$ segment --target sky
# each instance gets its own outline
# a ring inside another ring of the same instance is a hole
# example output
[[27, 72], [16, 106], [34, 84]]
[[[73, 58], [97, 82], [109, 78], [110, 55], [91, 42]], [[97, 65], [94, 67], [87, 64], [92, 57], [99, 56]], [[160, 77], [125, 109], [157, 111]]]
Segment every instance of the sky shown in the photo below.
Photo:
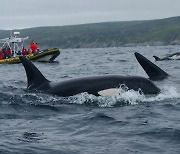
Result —
[[144, 20], [159, 19], [177, 16], [180, 16], [180, 0], [28, 0], [0, 0], [0, 29], [21, 29], [35, 27], [54, 26], [73, 25], [89, 23], [94, 23], [114, 21], [121, 21]]

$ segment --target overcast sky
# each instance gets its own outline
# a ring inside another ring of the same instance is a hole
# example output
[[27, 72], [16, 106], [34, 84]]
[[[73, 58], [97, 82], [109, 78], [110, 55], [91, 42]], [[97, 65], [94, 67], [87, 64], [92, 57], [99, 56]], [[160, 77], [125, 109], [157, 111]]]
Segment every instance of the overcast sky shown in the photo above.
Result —
[[118, 21], [141, 20], [158, 19], [176, 16], [180, 16], [180, 0], [0, 0], [0, 29], [19, 29], [31, 27], [48, 26], [54, 26], [71, 25], [78, 24], [91, 23], [111, 21]]

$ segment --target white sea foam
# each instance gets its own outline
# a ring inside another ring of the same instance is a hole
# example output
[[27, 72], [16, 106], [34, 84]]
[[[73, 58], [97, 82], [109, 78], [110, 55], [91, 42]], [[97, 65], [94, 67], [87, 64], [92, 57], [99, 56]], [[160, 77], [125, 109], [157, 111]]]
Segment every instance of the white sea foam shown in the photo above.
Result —
[[93, 105], [101, 107], [111, 107], [118, 106], [131, 105], [135, 105], [137, 104], [147, 102], [145, 103], [152, 102], [156, 103], [167, 99], [176, 99], [180, 98], [180, 95], [174, 87], [165, 86], [161, 89], [161, 93], [157, 95], [145, 95], [140, 91], [129, 90], [120, 88], [119, 89], [118, 93], [112, 96], [105, 96], [107, 97], [101, 96], [97, 96], [99, 97], [86, 93], [81, 93], [77, 95], [70, 97], [69, 96], [70, 103], [79, 104], [86, 104]]
[[162, 101], [168, 99], [176, 99], [180, 98], [180, 94], [178, 93], [176, 88], [171, 86], [163, 86], [161, 90], [161, 93], [157, 95], [154, 97], [150, 97], [145, 99], [145, 101], [149, 102], [156, 101]]

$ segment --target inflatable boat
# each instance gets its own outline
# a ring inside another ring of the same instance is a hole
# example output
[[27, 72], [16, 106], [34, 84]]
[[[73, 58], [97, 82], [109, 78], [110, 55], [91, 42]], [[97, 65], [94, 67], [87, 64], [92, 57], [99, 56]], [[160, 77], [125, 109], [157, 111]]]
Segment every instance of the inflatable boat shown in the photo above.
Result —
[[[18, 37], [19, 33], [20, 32], [14, 32], [14, 36], [10, 35], [12, 36], [9, 38], [2, 39], [1, 38], [0, 43], [3, 43], [2, 47], [0, 49], [0, 64], [6, 64], [21, 63], [19, 56], [24, 56], [30, 60], [38, 62], [52, 62], [59, 56], [60, 52], [61, 51], [57, 48], [50, 48], [42, 50], [40, 50], [36, 44], [36, 48], [32, 48], [26, 49], [24, 43], [25, 40], [29, 37], [23, 38]], [[26, 50], [26, 52], [23, 51]]]
[[[30, 60], [38, 62], [53, 62], [56, 57], [60, 54], [60, 50], [57, 48], [48, 48], [50, 49], [46, 49], [41, 51], [37, 53], [30, 53], [32, 54], [24, 55], [24, 56]], [[0, 64], [6, 64], [21, 63], [20, 58], [19, 60], [19, 55], [17, 55], [14, 57], [4, 58], [0, 60]]]

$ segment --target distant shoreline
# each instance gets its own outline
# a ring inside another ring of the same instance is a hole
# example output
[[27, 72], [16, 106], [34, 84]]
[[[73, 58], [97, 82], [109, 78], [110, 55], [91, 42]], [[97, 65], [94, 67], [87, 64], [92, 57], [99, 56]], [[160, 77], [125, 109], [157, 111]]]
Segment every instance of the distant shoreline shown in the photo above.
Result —
[[[63, 49], [70, 48], [92, 48], [115, 47], [120, 47], [125, 46], [123, 47], [142, 46], [149, 46], [180, 45], [180, 16], [174, 17], [163, 19], [154, 20], [134, 21], [109, 22], [89, 24], [78, 25], [64, 26], [60, 26], [40, 27], [17, 30], [21, 32], [21, 37], [29, 36], [30, 40], [34, 40], [38, 43], [39, 47], [58, 47]], [[9, 31], [5, 30], [0, 30], [0, 38], [5, 38], [9, 37]]]

